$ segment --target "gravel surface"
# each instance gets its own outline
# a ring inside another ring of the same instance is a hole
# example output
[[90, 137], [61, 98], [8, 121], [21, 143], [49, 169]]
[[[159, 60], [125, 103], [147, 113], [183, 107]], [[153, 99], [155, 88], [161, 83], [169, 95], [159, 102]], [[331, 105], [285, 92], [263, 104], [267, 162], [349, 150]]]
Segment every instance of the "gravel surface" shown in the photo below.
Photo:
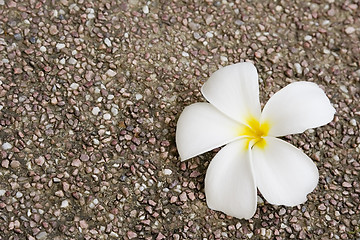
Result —
[[[155, 1], [27, 0], [0, 0], [0, 239], [54, 240], [71, 239], [317, 239], [360, 239], [360, 131], [360, 0], [293, 1], [289, 0], [273, 1], [212, 1]], [[294, 208], [270, 205], [259, 196], [257, 212], [251, 220], [239, 220], [211, 210], [206, 206], [204, 191], [204, 178], [207, 167], [216, 150], [184, 162], [180, 163], [174, 140], [176, 121], [184, 107], [194, 102], [205, 101], [199, 89], [209, 76], [221, 66], [245, 60], [253, 61], [259, 72], [262, 104], [275, 92], [289, 83], [302, 80], [316, 82], [324, 89], [337, 111], [334, 121], [326, 126], [285, 138], [313, 158], [320, 171], [319, 184], [306, 203]]]

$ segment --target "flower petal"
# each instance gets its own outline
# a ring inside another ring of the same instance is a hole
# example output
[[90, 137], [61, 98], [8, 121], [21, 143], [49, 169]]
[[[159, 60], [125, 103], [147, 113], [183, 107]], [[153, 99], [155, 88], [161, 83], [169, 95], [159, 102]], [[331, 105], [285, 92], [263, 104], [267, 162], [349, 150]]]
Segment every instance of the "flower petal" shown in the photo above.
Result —
[[308, 82], [296, 82], [288, 85], [273, 95], [264, 107], [261, 117], [261, 122], [268, 122], [270, 125], [270, 130], [268, 135], [273, 136], [282, 136], [290, 134], [294, 134], [304, 132], [306, 129], [318, 127], [326, 124], [333, 120], [335, 109], [333, 108], [323, 90], [314, 83]]
[[224, 67], [213, 73], [203, 86], [201, 90], [205, 98], [218, 109], [233, 119], [246, 124], [249, 117], [253, 117], [259, 120], [261, 109], [259, 99], [259, 90], [257, 70], [253, 64], [248, 62], [243, 62]]
[[294, 146], [279, 139], [271, 137], [266, 137], [266, 146], [262, 149], [255, 146], [252, 150], [253, 156], [253, 162], [254, 172], [258, 189], [269, 203], [277, 205], [295, 206], [304, 202], [307, 200], [306, 195], [312, 191], [317, 186], [319, 175], [316, 166], [310, 158]]
[[248, 219], [252, 217], [256, 211], [257, 197], [257, 192], [254, 178], [252, 172], [250, 154], [248, 150], [245, 150], [247, 141], [245, 139], [241, 139], [230, 143], [220, 150], [209, 164], [205, 179], [205, 191], [207, 204], [211, 209], [221, 211], [227, 214], [235, 217]]
[[238, 137], [238, 130], [241, 125], [228, 117], [216, 109], [215, 107], [208, 103], [196, 103], [186, 107], [180, 116], [177, 124], [176, 139], [177, 148], [181, 159], [183, 161], [200, 154], [221, 146], [232, 141]]

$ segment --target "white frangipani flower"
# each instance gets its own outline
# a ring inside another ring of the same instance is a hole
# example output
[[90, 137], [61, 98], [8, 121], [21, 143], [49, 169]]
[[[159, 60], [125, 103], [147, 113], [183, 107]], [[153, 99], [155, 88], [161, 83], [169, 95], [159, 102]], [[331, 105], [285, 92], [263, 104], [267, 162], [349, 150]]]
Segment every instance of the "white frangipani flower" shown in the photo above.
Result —
[[317, 184], [319, 175], [316, 166], [308, 156], [292, 145], [276, 137], [305, 132], [306, 129], [322, 126], [332, 121], [335, 111], [325, 93], [316, 84], [309, 82], [296, 82], [288, 85], [273, 95], [269, 100], [261, 112], [259, 97], [258, 75], [253, 63], [243, 62], [222, 68], [211, 75], [209, 79], [202, 87], [202, 93], [209, 102], [196, 103], [186, 107], [180, 116], [177, 124], [176, 141], [181, 160], [183, 161], [226, 144], [215, 156], [209, 165], [205, 179], [205, 186], [206, 200], [209, 207], [235, 217], [248, 219], [252, 217], [256, 211], [257, 197], [257, 187], [269, 203], [277, 205], [294, 206], [305, 202], [307, 194], [313, 191]]

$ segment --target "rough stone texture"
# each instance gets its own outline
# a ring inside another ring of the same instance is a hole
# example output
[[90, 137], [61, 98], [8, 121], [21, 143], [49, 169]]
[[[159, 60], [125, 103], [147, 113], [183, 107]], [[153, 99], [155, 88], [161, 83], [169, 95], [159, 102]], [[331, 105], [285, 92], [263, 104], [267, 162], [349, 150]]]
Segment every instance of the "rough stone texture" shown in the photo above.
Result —
[[[0, 239], [232, 239], [360, 239], [360, 156], [359, 124], [360, 120], [359, 92], [360, 86], [360, 1], [247, 1], [243, 0], [231, 1], [145, 1], [77, 0], [41, 1], [0, 0], [0, 182]], [[259, 72], [262, 104], [276, 91], [293, 81], [314, 81], [324, 89], [337, 111], [334, 121], [328, 125], [297, 135], [284, 138], [313, 158], [319, 169], [320, 181], [315, 191], [309, 194], [307, 202], [296, 207], [272, 206], [265, 201], [258, 206], [255, 216], [250, 220], [239, 220], [211, 210], [207, 207], [204, 192], [204, 177], [208, 165], [216, 150], [181, 163], [174, 142], [177, 118], [186, 105], [204, 100], [199, 90], [206, 79], [221, 66], [245, 60], [254, 62]]]

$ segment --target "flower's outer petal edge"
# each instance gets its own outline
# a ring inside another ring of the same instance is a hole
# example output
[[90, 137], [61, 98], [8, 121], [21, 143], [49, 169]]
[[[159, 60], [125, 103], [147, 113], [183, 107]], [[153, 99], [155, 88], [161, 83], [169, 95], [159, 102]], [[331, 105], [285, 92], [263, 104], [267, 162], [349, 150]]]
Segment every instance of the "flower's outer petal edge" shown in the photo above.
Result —
[[258, 74], [254, 65], [249, 62], [242, 62], [221, 68], [212, 74], [202, 87], [201, 92], [206, 99], [219, 110], [231, 118], [246, 125], [249, 117], [260, 118], [261, 110], [259, 99], [259, 91]]
[[246, 149], [247, 140], [241, 139], [228, 144], [217, 153], [210, 163], [207, 170], [205, 180], [205, 191], [207, 204], [211, 209], [223, 212], [231, 216], [241, 219], [242, 218], [249, 219], [256, 213], [257, 197], [257, 193], [255, 180], [253, 174], [251, 163], [251, 156], [250, 151]]
[[303, 203], [307, 200], [307, 195], [313, 191], [317, 185], [319, 177], [318, 169], [311, 159], [299, 149], [288, 143], [280, 139], [272, 137], [266, 137], [266, 147], [263, 149], [257, 148], [256, 144], [252, 150], [254, 175], [256, 179], [257, 187], [265, 199], [270, 203], [276, 205], [294, 206]]
[[241, 124], [231, 119], [216, 109], [215, 107], [208, 103], [203, 102], [201, 103], [196, 103], [186, 107], [181, 114], [177, 122], [176, 137], [176, 144], [181, 160], [183, 161], [203, 153], [226, 144], [238, 138], [237, 130]]
[[300, 81], [300, 82], [291, 83], [273, 95], [266, 104], [261, 115], [261, 122], [268, 122], [271, 126], [268, 135], [277, 137], [292, 134], [301, 133], [308, 129], [322, 126], [332, 121], [336, 112], [323, 90], [316, 83]]

